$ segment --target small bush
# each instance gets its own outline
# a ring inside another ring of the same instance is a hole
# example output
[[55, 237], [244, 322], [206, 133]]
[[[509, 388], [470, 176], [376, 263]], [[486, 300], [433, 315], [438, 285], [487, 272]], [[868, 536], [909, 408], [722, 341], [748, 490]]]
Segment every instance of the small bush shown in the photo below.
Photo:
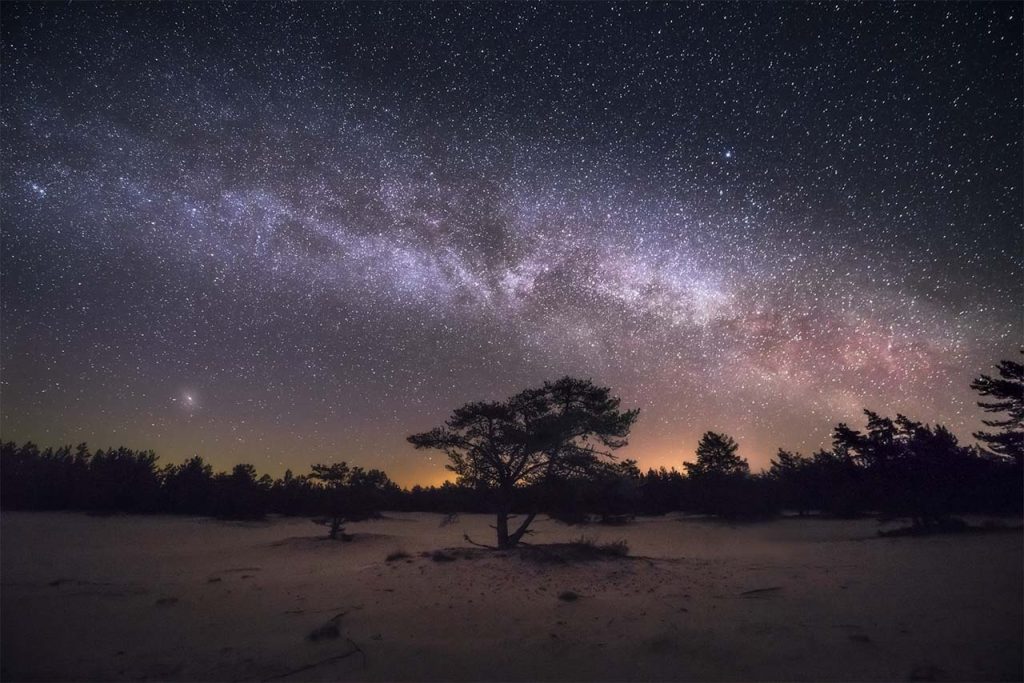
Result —
[[457, 559], [455, 556], [440, 550], [434, 550], [430, 555], [431, 559], [436, 562], [453, 562]]
[[570, 544], [582, 548], [593, 548], [597, 547], [597, 543], [595, 539], [589, 536], [582, 535], [571, 541]]
[[627, 541], [623, 539], [608, 543], [599, 544], [594, 539], [584, 536], [582, 536], [570, 543], [588, 554], [607, 556], [622, 557], [628, 556], [629, 548]]
[[629, 547], [627, 541], [623, 539], [613, 542], [600, 545], [596, 548], [600, 554], [621, 557], [626, 557], [629, 553]]
[[930, 524], [914, 524], [908, 527], [902, 527], [887, 531], [879, 530], [878, 535], [884, 537], [919, 536], [964, 533], [973, 530], [963, 519], [955, 517], [947, 517]]
[[558, 599], [567, 602], [572, 602], [576, 601], [581, 597], [573, 591], [563, 591], [558, 595]]
[[391, 562], [406, 559], [410, 557], [409, 553], [408, 553], [403, 550], [399, 550], [389, 554], [384, 561]]

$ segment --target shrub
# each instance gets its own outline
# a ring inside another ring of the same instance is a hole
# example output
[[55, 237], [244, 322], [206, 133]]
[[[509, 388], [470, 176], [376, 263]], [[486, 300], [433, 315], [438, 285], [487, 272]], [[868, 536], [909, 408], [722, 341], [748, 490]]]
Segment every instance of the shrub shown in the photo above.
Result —
[[454, 562], [457, 558], [453, 555], [440, 550], [434, 550], [430, 555], [431, 559], [436, 562]]
[[628, 542], [624, 539], [608, 543], [599, 544], [591, 537], [581, 536], [570, 543], [583, 553], [604, 556], [624, 557], [628, 555], [629, 551]]

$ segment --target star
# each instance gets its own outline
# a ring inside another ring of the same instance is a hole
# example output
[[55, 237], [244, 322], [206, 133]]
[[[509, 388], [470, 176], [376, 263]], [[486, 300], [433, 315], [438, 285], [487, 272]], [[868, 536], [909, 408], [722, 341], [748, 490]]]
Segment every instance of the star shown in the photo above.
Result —
[[[1021, 38], [1017, 6], [992, 3], [923, 6], [895, 14], [867, 5], [532, 4], [353, 4], [165, 5], [143, 14], [121, 5], [14, 3], [6, 11], [2, 148], [5, 161], [0, 206], [4, 398], [0, 408], [6, 438], [153, 447], [169, 462], [200, 452], [219, 468], [255, 458], [272, 470], [340, 456], [369, 467], [382, 462], [401, 483], [439, 480], [441, 465], [409, 450], [403, 436], [430, 427], [466, 401], [496, 399], [567, 373], [591, 378], [643, 410], [626, 455], [646, 466], [679, 465], [708, 428], [734, 435], [756, 472], [780, 446], [808, 450], [826, 444], [835, 421], [858, 421], [861, 407], [947, 424], [965, 443], [980, 425], [967, 378], [1016, 353], [1022, 300]], [[805, 34], [778, 32], [791, 22], [809, 27]]]

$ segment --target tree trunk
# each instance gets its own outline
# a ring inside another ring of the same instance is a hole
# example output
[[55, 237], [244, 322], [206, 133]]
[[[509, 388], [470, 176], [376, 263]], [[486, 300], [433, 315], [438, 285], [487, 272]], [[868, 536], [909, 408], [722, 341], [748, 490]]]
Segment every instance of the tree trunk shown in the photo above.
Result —
[[503, 503], [499, 508], [497, 512], [496, 528], [497, 532], [497, 547], [500, 549], [506, 549], [511, 547], [508, 529], [508, 511]]
[[342, 527], [342, 519], [338, 517], [333, 517], [330, 526], [329, 535], [330, 540], [336, 540], [339, 533]]
[[497, 545], [498, 549], [506, 549], [515, 544], [510, 541], [508, 527], [508, 522], [512, 507], [512, 503], [513, 495], [511, 486], [504, 484], [499, 487], [496, 498], [497, 508], [497, 515], [495, 528], [497, 532]]

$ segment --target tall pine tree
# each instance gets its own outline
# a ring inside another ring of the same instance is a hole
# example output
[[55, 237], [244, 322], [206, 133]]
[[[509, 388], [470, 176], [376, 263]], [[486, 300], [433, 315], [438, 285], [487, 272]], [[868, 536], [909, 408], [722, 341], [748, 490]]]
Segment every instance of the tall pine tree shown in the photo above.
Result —
[[984, 424], [998, 430], [994, 432], [982, 431], [974, 433], [975, 438], [982, 442], [989, 452], [998, 456], [1012, 458], [1019, 468], [1024, 458], [1024, 365], [1005, 359], [998, 364], [998, 377], [983, 375], [973, 381], [971, 387], [982, 396], [993, 400], [977, 402], [979, 406], [988, 413], [1004, 413], [1003, 419], [982, 420]]

